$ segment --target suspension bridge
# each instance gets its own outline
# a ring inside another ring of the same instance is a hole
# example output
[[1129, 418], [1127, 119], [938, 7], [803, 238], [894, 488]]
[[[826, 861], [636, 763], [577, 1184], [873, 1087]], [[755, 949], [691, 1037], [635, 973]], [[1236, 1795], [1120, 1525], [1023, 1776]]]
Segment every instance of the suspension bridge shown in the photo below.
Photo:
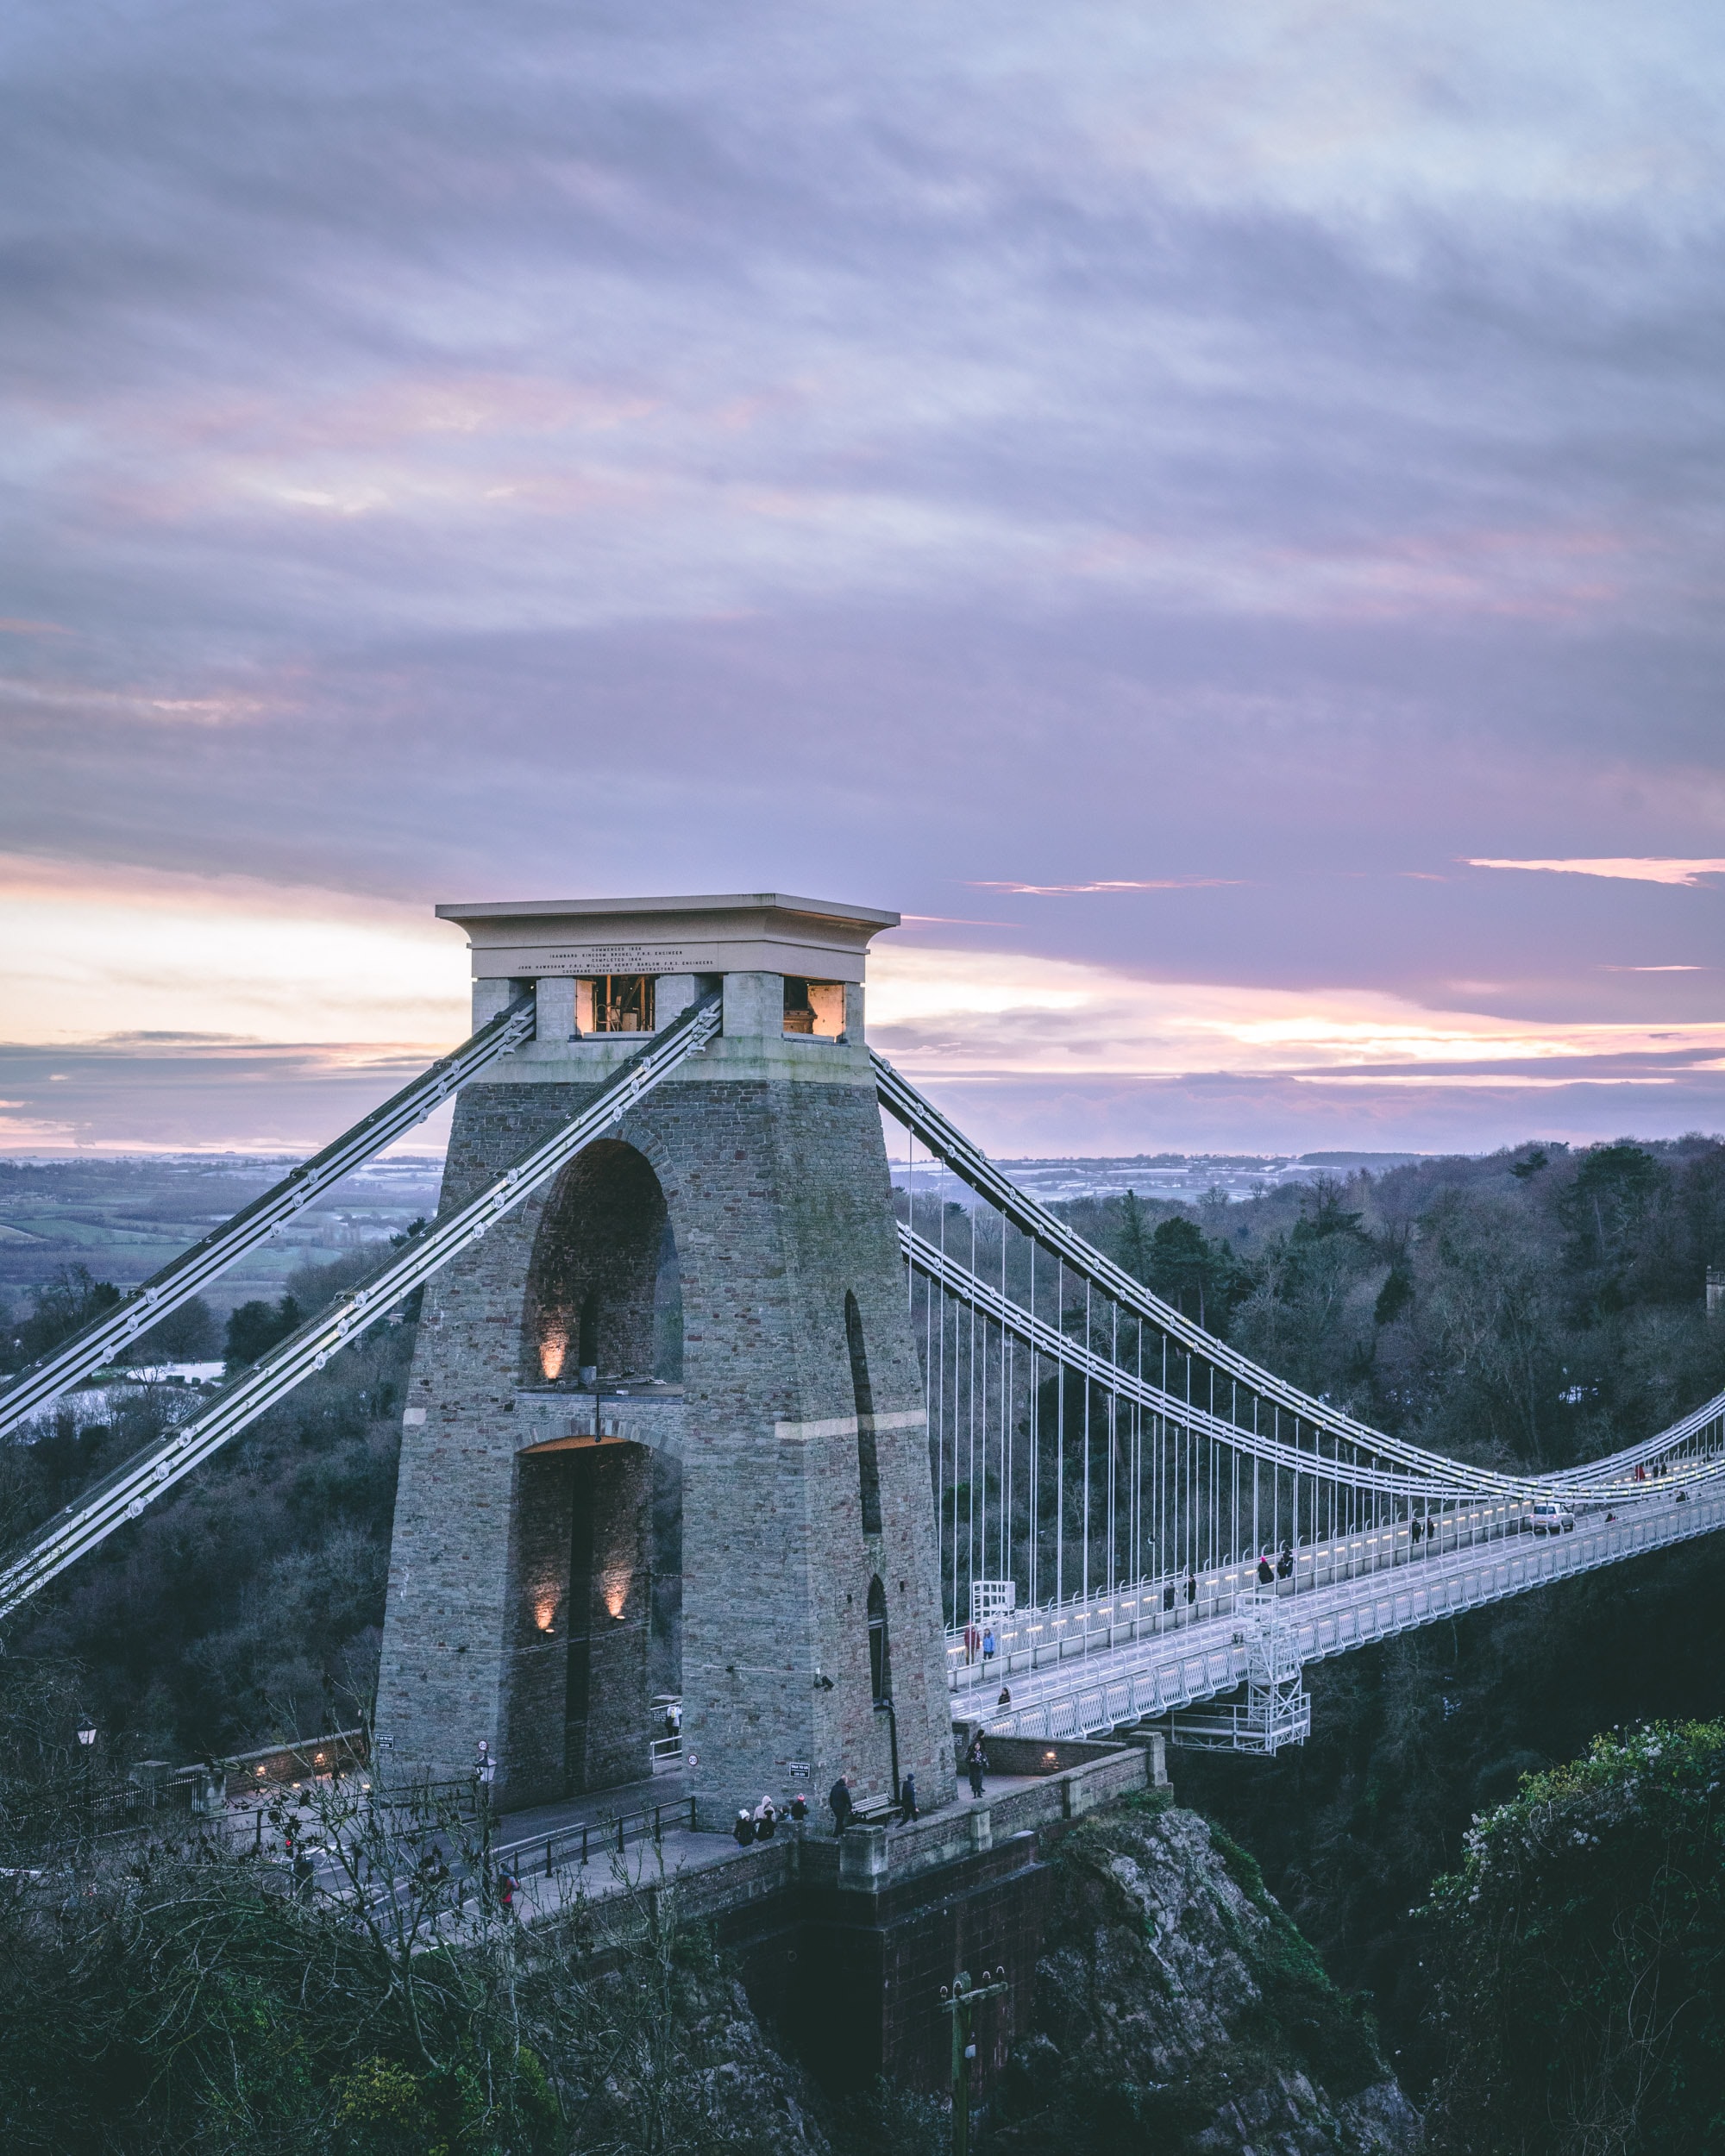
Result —
[[[894, 1156], [909, 1303], [926, 1379], [948, 1605], [948, 1665], [956, 1709], [985, 1727], [1027, 1736], [1085, 1737], [1167, 1716], [1176, 1743], [1269, 1752], [1306, 1736], [1310, 1710], [1298, 1677], [1304, 1664], [1725, 1524], [1725, 1395], [1714, 1398], [1654, 1438], [1558, 1475], [1519, 1476], [1444, 1457], [1370, 1428], [1255, 1365], [1152, 1294], [994, 1167], [900, 1074], [875, 1057], [879, 1099], [900, 1148]], [[1247, 1702], [1224, 1714], [1182, 1713], [1245, 1685]], [[959, 1225], [947, 1195], [955, 1178], [973, 1197]]]
[[[683, 1661], [691, 1779], [724, 1807], [771, 1774], [810, 1777], [856, 1760], [895, 1789], [904, 1764], [932, 1795], [951, 1782], [950, 1727], [1055, 1739], [1149, 1726], [1187, 1744], [1269, 1753], [1308, 1734], [1307, 1664], [1725, 1526], [1725, 1394], [1652, 1438], [1558, 1474], [1524, 1475], [1444, 1456], [1370, 1426], [1257, 1365], [1162, 1300], [1019, 1188], [862, 1038], [862, 952], [897, 916], [765, 893], [724, 898], [448, 907], [474, 944], [475, 1031], [464, 1044], [0, 1393], [0, 1433], [18, 1433], [333, 1184], [455, 1096], [460, 1103], [438, 1220], [187, 1418], [71, 1504], [0, 1569], [0, 1619], [128, 1523], [418, 1288], [430, 1287], [405, 1430], [380, 1719], [404, 1763], [448, 1768], [484, 1727], [518, 1790], [589, 1785], [603, 1772], [606, 1688], [629, 1729], [644, 1719], [645, 1646], [629, 1649], [644, 1483], [602, 1476], [621, 1455], [677, 1462], [690, 1555]], [[676, 1245], [687, 1367], [668, 1381], [645, 1367], [663, 1236]]]

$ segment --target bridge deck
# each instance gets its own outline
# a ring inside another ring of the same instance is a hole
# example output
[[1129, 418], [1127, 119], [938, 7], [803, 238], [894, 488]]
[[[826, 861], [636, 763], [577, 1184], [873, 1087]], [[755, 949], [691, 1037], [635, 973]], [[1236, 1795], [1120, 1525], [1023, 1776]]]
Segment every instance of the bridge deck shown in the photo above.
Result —
[[[1579, 1518], [1572, 1533], [1546, 1536], [1499, 1532], [1458, 1547], [1410, 1552], [1403, 1546], [1376, 1564], [1368, 1548], [1331, 1553], [1335, 1578], [1286, 1595], [1284, 1620], [1289, 1651], [1304, 1663], [1361, 1646], [1552, 1582], [1725, 1526], [1725, 1492], [1702, 1491], [1680, 1502], [1661, 1496], [1643, 1501], [1608, 1522], [1603, 1514]], [[1228, 1602], [1233, 1592], [1252, 1585], [1255, 1568], [1245, 1564], [1207, 1576], [1214, 1585], [1185, 1622], [1160, 1615], [1125, 1643], [1035, 1661], [1026, 1650], [1011, 1670], [1000, 1660], [952, 1671], [953, 1709], [1000, 1733], [1079, 1739], [1219, 1696], [1237, 1689], [1246, 1675], [1241, 1624]], [[1010, 1705], [996, 1705], [987, 1691], [1002, 1683], [1011, 1690]], [[1385, 1533], [1346, 1538], [1353, 1546], [1390, 1542]], [[1313, 1569], [1322, 1575], [1326, 1551], [1319, 1545]]]
[[[992, 1621], [996, 1651], [984, 1664], [961, 1630], [948, 1633], [948, 1684], [955, 1693], [1137, 1642], [1182, 1632], [1208, 1619], [1233, 1616], [1239, 1594], [1257, 1585], [1256, 1559], [1245, 1556], [1229, 1564], [1197, 1569], [1189, 1576], [1184, 1570], [1046, 1607], [1032, 1607]], [[1406, 1520], [1323, 1538], [1293, 1552], [1294, 1576], [1281, 1591], [1303, 1598], [1313, 1589], [1469, 1548], [1517, 1530], [1526, 1508], [1521, 1502], [1482, 1502], [1436, 1515], [1417, 1542]]]

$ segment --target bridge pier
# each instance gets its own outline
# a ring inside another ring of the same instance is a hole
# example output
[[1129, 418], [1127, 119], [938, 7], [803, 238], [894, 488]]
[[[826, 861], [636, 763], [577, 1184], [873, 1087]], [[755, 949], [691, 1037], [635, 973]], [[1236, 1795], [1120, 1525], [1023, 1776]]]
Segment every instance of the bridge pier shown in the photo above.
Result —
[[982, 1804], [962, 1800], [913, 1825], [850, 1831], [838, 1841], [816, 1830], [680, 1879], [673, 1890], [683, 1921], [710, 1922], [720, 1944], [734, 1954], [752, 2002], [833, 2093], [864, 2091], [884, 2075], [905, 2089], [937, 2094], [951, 2087], [951, 2023], [943, 2004], [960, 1970], [979, 1981], [984, 1970], [1002, 1986], [977, 2012], [972, 2097], [985, 2102], [1006, 2065], [1010, 2047], [1031, 2029], [1052, 1880], [1046, 1858], [1073, 1824], [1158, 1784], [1152, 1753], [1139, 1745], [1051, 1743], [998, 1739], [998, 1772]]
[[1005, 2069], [1011, 2047], [1029, 2029], [1051, 1882], [1035, 1832], [1027, 1830], [952, 1856], [937, 1870], [900, 1878], [883, 1866], [872, 1876], [831, 1870], [829, 1846], [806, 1841], [795, 1853], [801, 1860], [787, 1889], [718, 1924], [718, 1937], [736, 1959], [751, 2002], [833, 2094], [864, 2093], [885, 2076], [901, 2089], [940, 2093], [950, 2086], [950, 2026], [941, 2009], [941, 1991], [961, 1970], [999, 1971], [1007, 1988], [978, 2010], [972, 2086], [976, 2101], [984, 2100]]

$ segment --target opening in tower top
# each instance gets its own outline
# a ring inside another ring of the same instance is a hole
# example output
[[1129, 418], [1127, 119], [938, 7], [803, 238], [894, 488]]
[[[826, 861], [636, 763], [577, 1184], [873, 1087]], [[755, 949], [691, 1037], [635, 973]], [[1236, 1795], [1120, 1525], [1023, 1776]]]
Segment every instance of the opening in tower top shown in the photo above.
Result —
[[842, 982], [819, 981], [787, 975], [784, 978], [783, 1032], [833, 1039], [843, 1037], [844, 1020], [844, 987]]
[[579, 1032], [649, 1032], [655, 1029], [655, 977], [649, 975], [603, 975], [577, 981], [575, 1021]]

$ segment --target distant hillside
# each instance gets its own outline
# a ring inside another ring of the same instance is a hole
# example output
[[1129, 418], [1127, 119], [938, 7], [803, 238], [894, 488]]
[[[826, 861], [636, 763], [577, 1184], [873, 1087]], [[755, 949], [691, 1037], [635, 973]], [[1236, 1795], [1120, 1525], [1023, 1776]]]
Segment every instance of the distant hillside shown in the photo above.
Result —
[[[166, 1156], [150, 1157], [45, 1162], [0, 1161], [0, 1297], [27, 1305], [28, 1291], [51, 1282], [64, 1265], [78, 1263], [123, 1289], [135, 1285], [280, 1179], [295, 1163], [292, 1156]], [[364, 1244], [381, 1240], [436, 1210], [442, 1163], [417, 1158], [373, 1163], [357, 1171], [214, 1284], [207, 1299], [219, 1313], [257, 1296], [278, 1297], [289, 1275], [302, 1266], [327, 1263]]]

